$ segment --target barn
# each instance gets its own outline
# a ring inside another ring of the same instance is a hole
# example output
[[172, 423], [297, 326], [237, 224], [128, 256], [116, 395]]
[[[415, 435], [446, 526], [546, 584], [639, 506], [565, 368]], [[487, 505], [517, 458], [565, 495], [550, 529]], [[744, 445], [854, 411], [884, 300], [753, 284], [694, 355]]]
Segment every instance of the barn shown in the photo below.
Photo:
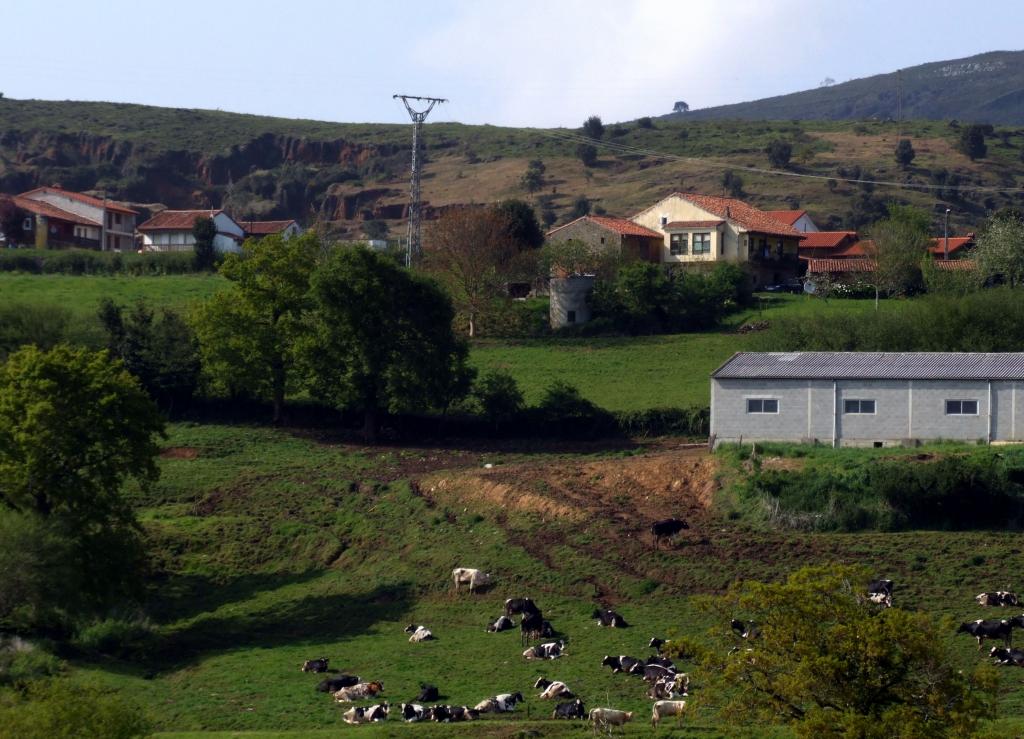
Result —
[[1024, 353], [838, 352], [806, 352], [776, 353], [738, 352], [711, 374], [711, 439], [713, 444], [759, 441], [777, 441], [830, 444], [834, 446], [878, 446], [911, 445], [928, 441], [951, 440], [989, 443], [1024, 440]]

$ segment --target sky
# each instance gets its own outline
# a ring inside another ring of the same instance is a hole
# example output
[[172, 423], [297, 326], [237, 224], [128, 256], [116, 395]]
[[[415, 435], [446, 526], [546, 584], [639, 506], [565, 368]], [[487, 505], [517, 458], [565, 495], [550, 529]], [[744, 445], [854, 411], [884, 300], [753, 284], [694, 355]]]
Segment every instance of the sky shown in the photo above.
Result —
[[575, 127], [593, 113], [610, 123], [670, 112], [676, 100], [697, 108], [761, 98], [815, 87], [828, 76], [839, 82], [927, 62], [1024, 47], [1024, 0], [989, 0], [983, 8], [958, 0], [425, 0], [295, 0], [271, 2], [263, 0], [98, 0], [1, 0], [0, 90], [7, 98], [97, 100], [209, 109], [344, 122], [407, 122], [409, 117], [394, 93], [448, 98], [429, 119], [506, 126]]

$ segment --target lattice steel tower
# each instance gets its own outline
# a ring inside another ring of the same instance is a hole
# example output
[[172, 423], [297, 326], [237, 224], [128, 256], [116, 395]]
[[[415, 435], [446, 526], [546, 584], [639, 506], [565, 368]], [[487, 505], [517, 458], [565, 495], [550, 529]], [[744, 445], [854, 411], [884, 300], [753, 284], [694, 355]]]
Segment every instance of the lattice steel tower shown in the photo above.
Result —
[[[401, 99], [414, 124], [411, 167], [410, 200], [408, 223], [408, 233], [406, 257], [406, 266], [411, 267], [414, 260], [420, 256], [421, 246], [421, 175], [422, 163], [420, 153], [420, 138], [422, 125], [433, 108], [436, 104], [447, 102], [447, 99], [396, 94], [393, 99]], [[411, 106], [410, 100], [427, 102], [425, 110], [417, 111]]]

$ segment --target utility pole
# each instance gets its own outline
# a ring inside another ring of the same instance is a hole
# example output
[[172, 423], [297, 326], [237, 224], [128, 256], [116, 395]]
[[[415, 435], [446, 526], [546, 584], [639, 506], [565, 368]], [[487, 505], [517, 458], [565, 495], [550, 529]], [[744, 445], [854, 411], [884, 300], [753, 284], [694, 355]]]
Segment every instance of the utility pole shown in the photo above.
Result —
[[[412, 150], [410, 196], [406, 258], [406, 266], [411, 267], [415, 259], [420, 256], [421, 246], [421, 174], [422, 164], [420, 154], [420, 144], [421, 128], [427, 117], [436, 104], [447, 102], [447, 99], [396, 94], [392, 99], [401, 99], [414, 125]], [[417, 110], [412, 107], [410, 100], [427, 103], [425, 109]]]
[[902, 71], [900, 68], [897, 72], [897, 125], [898, 129], [897, 144], [902, 137], [902, 102], [903, 96]]

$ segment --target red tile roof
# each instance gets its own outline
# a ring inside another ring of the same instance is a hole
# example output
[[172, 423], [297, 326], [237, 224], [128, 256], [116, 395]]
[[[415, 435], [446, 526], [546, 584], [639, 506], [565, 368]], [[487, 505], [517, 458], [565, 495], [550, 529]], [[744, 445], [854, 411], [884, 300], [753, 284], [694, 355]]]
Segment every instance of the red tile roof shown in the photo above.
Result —
[[823, 249], [836, 248], [848, 242], [857, 240], [857, 233], [854, 231], [820, 231], [818, 232], [806, 232], [804, 240], [799, 243], [799, 249]]
[[725, 223], [725, 220], [706, 220], [704, 221], [677, 221], [671, 222], [662, 227], [666, 230], [696, 228], [715, 228]]
[[764, 212], [773, 218], [783, 223], [792, 227], [802, 216], [806, 215], [806, 210], [769, 210]]
[[28, 197], [36, 193], [49, 193], [64, 196], [95, 207], [131, 215], [138, 215], [138, 212], [111, 200], [103, 199], [85, 194], [72, 191], [68, 191], [58, 187], [49, 186], [51, 187], [41, 187], [21, 194], [21, 197]]
[[874, 260], [866, 258], [824, 258], [820, 259], [810, 258], [806, 259], [808, 273], [823, 273], [872, 272], [875, 268]]
[[138, 226], [136, 230], [143, 231], [168, 230], [191, 230], [196, 220], [201, 217], [212, 218], [224, 211], [219, 210], [164, 210]]
[[[667, 197], [679, 197], [720, 218], [732, 221], [747, 231], [772, 235], [799, 238], [803, 238], [804, 234], [791, 226], [777, 220], [768, 214], [738, 199], [680, 192], [676, 192]], [[657, 206], [656, 204], [640, 212], [645, 212]]]
[[[957, 251], [963, 248], [968, 248], [974, 246], [974, 234], [968, 234], [967, 236], [949, 237], [949, 254], [953, 254]], [[945, 253], [944, 237], [936, 237], [931, 239], [931, 245], [929, 249], [932, 253], [938, 256], [943, 256]]]
[[[59, 208], [47, 202], [34, 200], [21, 196], [7, 196], [17, 207], [34, 214], [79, 225], [84, 225], [101, 228], [102, 223], [84, 217]], [[6, 197], [0, 194], [0, 198]]]
[[548, 238], [559, 231], [582, 221], [588, 221], [606, 229], [625, 236], [638, 236], [662, 239], [662, 234], [642, 226], [630, 220], [606, 216], [588, 215], [577, 219], [569, 223], [554, 229], [547, 233]]
[[242, 220], [244, 221], [238, 221], [239, 224], [247, 234], [260, 235], [267, 235], [280, 233], [296, 222], [295, 220], [257, 221]]
[[944, 271], [968, 271], [973, 270], [977, 267], [975, 261], [971, 259], [953, 259], [947, 260], [941, 259], [937, 259], [933, 261], [934, 268]]

